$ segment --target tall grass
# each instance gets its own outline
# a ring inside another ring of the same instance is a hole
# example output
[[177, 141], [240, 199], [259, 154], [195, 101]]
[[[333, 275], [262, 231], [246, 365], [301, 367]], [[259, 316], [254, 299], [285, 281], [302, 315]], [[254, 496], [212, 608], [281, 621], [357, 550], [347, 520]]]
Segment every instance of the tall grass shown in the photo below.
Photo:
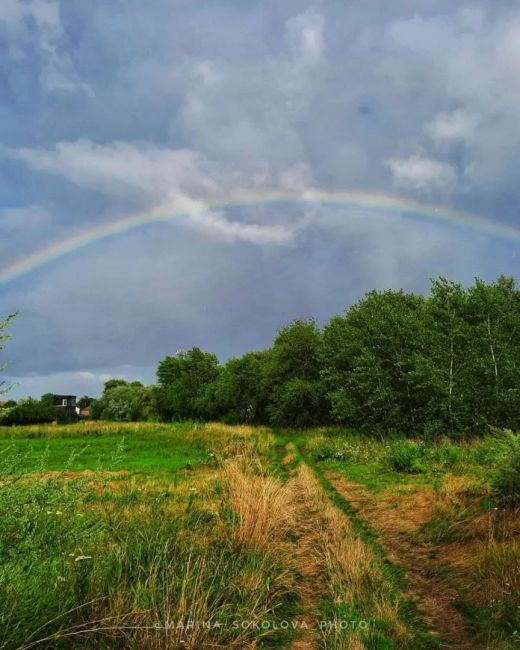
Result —
[[[78, 479], [54, 473], [26, 476], [16, 470], [22, 459], [10, 458], [4, 462], [0, 479], [0, 623], [2, 630], [0, 649], [41, 647], [66, 648], [86, 647], [159, 649], [221, 647], [253, 647], [261, 636], [273, 635], [273, 629], [258, 629], [246, 623], [266, 619], [276, 622], [292, 601], [295, 577], [283, 543], [287, 530], [267, 511], [271, 499], [283, 499], [283, 486], [270, 477], [261, 475], [246, 459], [239, 468], [222, 470], [211, 466], [201, 472], [202, 488], [188, 485], [197, 481], [197, 475], [172, 491], [161, 482], [135, 494], [134, 482], [121, 480], [117, 500], [102, 480], [101, 490], [95, 474]], [[263, 526], [271, 521], [268, 537], [253, 515], [255, 499]], [[228, 483], [228, 489], [207, 489], [219, 482]], [[133, 498], [124, 498], [129, 486]]]

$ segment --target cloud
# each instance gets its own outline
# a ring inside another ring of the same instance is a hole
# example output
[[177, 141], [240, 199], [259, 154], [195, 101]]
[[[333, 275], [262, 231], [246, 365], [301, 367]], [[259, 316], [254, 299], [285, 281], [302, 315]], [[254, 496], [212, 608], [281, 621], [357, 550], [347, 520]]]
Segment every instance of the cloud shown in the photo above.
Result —
[[70, 142], [60, 142], [51, 148], [23, 148], [16, 151], [10, 151], [10, 155], [24, 162], [32, 169], [58, 175], [79, 186], [111, 195], [122, 197], [146, 198], [158, 203], [181, 192], [189, 193], [194, 192], [201, 196], [218, 193], [219, 187], [204, 168], [204, 160], [195, 152], [183, 149], [174, 150], [145, 143], [117, 142], [105, 145], [100, 145], [85, 138]]
[[292, 56], [303, 64], [309, 65], [313, 65], [317, 63], [322, 59], [324, 44], [324, 16], [311, 9], [288, 19], [285, 24], [285, 34]]
[[446, 191], [452, 191], [457, 179], [455, 170], [451, 165], [419, 154], [414, 154], [404, 159], [392, 158], [387, 161], [387, 164], [390, 168], [393, 176], [394, 182], [397, 186], [430, 193], [437, 190]]
[[192, 215], [188, 221], [190, 228], [205, 235], [216, 238], [229, 243], [244, 242], [261, 245], [285, 245], [291, 243], [295, 236], [295, 230], [285, 225], [262, 225], [254, 223], [243, 223], [227, 219], [221, 212], [203, 212]]
[[47, 93], [79, 93], [94, 99], [94, 93], [89, 84], [82, 80], [76, 70], [69, 54], [60, 46], [64, 35], [64, 31], [60, 15], [60, 6], [58, 2], [42, 0], [31, 0], [27, 2], [20, 0], [3, 0], [0, 10], [0, 34], [4, 31], [10, 57], [17, 63], [36, 56], [40, 67], [38, 77], [41, 89]]
[[[139, 200], [149, 209], [189, 213], [190, 217], [185, 222], [191, 229], [206, 236], [230, 243], [245, 242], [261, 245], [284, 245], [293, 241], [296, 232], [288, 225], [267, 225], [229, 220], [220, 212], [213, 212], [203, 209], [204, 201], [239, 195], [241, 188], [235, 184], [242, 180], [235, 174], [226, 179], [226, 175], [215, 171], [210, 163], [193, 151], [158, 148], [146, 143], [136, 144], [116, 142], [109, 145], [97, 145], [87, 140], [79, 140], [75, 142], [61, 142], [51, 149], [22, 149], [8, 154], [24, 162], [33, 169], [61, 176], [77, 185], [123, 198], [132, 197]], [[281, 174], [279, 187], [294, 189], [307, 180], [305, 166], [298, 165], [285, 170]], [[225, 193], [227, 187], [233, 194]]]
[[425, 130], [435, 143], [441, 145], [447, 145], [459, 142], [466, 143], [471, 143], [476, 131], [478, 123], [478, 117], [474, 114], [469, 113], [463, 109], [457, 109], [450, 112], [441, 112], [436, 115], [433, 120], [425, 125]]

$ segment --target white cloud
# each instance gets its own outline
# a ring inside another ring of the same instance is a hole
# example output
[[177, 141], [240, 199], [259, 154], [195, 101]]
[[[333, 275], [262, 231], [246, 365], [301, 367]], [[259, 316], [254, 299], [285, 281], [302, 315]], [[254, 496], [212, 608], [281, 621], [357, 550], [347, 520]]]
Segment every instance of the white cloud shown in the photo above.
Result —
[[[203, 211], [205, 201], [231, 197], [231, 192], [238, 196], [247, 196], [247, 186], [240, 188], [245, 179], [235, 172], [227, 174], [222, 170], [216, 171], [210, 163], [195, 152], [182, 149], [177, 150], [155, 147], [146, 143], [136, 144], [118, 142], [108, 145], [97, 145], [88, 140], [79, 140], [75, 142], [61, 142], [51, 149], [22, 149], [10, 153], [34, 169], [59, 175], [80, 186], [103, 192], [117, 198], [135, 198], [150, 209], [164, 207], [164, 211], [184, 212], [192, 215], [184, 222], [192, 229], [218, 240], [229, 242], [247, 242], [262, 245], [280, 245], [290, 243], [294, 238], [294, 231], [287, 226], [230, 221], [221, 213]], [[280, 175], [278, 187], [294, 190], [308, 180], [308, 171], [304, 165], [296, 165], [286, 169]], [[265, 175], [259, 182], [268, 185], [272, 179]]]
[[87, 139], [82, 139], [72, 142], [60, 142], [51, 149], [38, 148], [34, 149], [23, 148], [11, 154], [34, 169], [62, 176], [76, 185], [103, 192], [113, 196], [146, 198], [158, 204], [167, 198], [176, 196], [181, 192], [188, 194], [197, 193], [199, 198], [210, 193], [217, 195], [219, 187], [203, 169], [204, 161], [195, 152], [183, 149], [175, 150], [157, 147], [144, 143], [115, 142], [107, 145], [98, 145]]
[[305, 64], [312, 65], [317, 63], [322, 59], [324, 43], [324, 16], [310, 9], [305, 12], [297, 15], [287, 20], [285, 24], [286, 32], [286, 39], [293, 57]]
[[395, 184], [401, 187], [422, 191], [430, 192], [436, 190], [452, 190], [457, 180], [456, 174], [454, 169], [450, 164], [443, 162], [417, 154], [414, 154], [405, 159], [392, 158], [386, 161], [391, 170]]
[[461, 142], [471, 142], [478, 124], [478, 117], [474, 114], [468, 112], [462, 109], [458, 109], [453, 111], [438, 113], [433, 120], [425, 125], [425, 130], [435, 143], [440, 145]]
[[295, 233], [293, 229], [283, 225], [262, 225], [254, 223], [245, 223], [229, 220], [222, 214], [217, 212], [196, 213], [189, 218], [188, 224], [192, 229], [214, 238], [230, 243], [241, 242], [246, 242], [259, 245], [285, 245], [291, 243], [294, 239]]

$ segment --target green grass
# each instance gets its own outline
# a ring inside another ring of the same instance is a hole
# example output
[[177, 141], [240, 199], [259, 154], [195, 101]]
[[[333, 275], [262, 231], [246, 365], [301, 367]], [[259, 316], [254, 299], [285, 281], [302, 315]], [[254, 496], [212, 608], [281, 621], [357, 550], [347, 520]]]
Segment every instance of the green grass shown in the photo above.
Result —
[[[279, 647], [289, 641], [289, 632], [235, 627], [234, 621], [268, 619], [274, 623], [295, 614], [295, 598], [283, 556], [243, 548], [234, 537], [235, 518], [229, 516], [228, 494], [214, 460], [206, 466], [216, 431], [172, 425], [167, 427], [121, 427], [115, 436], [113, 426], [99, 427], [96, 434], [72, 427], [64, 427], [62, 439], [57, 428], [40, 429], [32, 438], [23, 437], [32, 430], [15, 430], [12, 441], [3, 437], [0, 461], [0, 650], [37, 647], [58, 648], [203, 648], [209, 643], [224, 647], [244, 647], [256, 641], [258, 647]], [[218, 623], [218, 628], [183, 629], [189, 619]], [[174, 481], [163, 471], [187, 466], [193, 468], [184, 472], [185, 481]], [[52, 469], [63, 471], [93, 469], [93, 473], [74, 475], [47, 472]], [[128, 469], [130, 474], [107, 475], [103, 470]]]
[[[274, 622], [301, 614], [294, 581], [283, 553], [241, 547], [233, 533], [237, 518], [232, 511], [222, 458], [250, 458], [250, 472], [270, 472], [289, 482], [302, 461], [309, 464], [334, 505], [351, 519], [354, 533], [373, 551], [384, 578], [400, 603], [400, 616], [419, 648], [435, 648], [436, 640], [426, 634], [415, 609], [401, 593], [402, 571], [387, 562], [374, 530], [324, 476], [329, 469], [376, 492], [431, 487], [442, 501], [445, 476], [468, 476], [480, 488], [470, 499], [487, 495], [486, 508], [491, 508], [496, 478], [503, 467], [508, 492], [515, 459], [507, 451], [507, 436], [491, 436], [460, 446], [448, 441], [424, 444], [395, 440], [383, 443], [343, 431], [280, 431], [185, 424], [123, 424], [90, 422], [76, 425], [0, 428], [0, 650], [12, 650], [46, 638], [38, 647], [60, 648], [203, 648], [208, 640], [223, 647], [255, 642], [259, 648], [287, 648], [294, 635], [288, 630], [262, 632], [234, 629], [233, 620], [263, 617]], [[450, 508], [440, 512], [418, 532], [435, 545], [463, 539], [468, 511], [455, 500]], [[165, 630], [146, 632], [137, 628], [189, 616], [223, 621], [223, 628], [205, 633], [207, 637], [165, 637]], [[509, 553], [483, 555], [478, 571], [490, 582], [502, 557], [501, 580], [517, 556]], [[385, 621], [374, 618], [372, 630], [363, 637], [366, 648], [389, 649], [397, 647], [387, 633]], [[323, 613], [332, 612], [336, 618], [357, 613], [360, 603], [329, 600], [323, 603]], [[512, 597], [500, 610], [500, 625], [506, 629], [518, 616], [509, 612], [518, 602]], [[491, 642], [499, 634], [477, 614], [485, 610], [466, 600]], [[287, 464], [287, 446], [294, 450], [294, 458]], [[421, 473], [414, 473], [416, 461], [421, 464]], [[476, 500], [475, 513], [481, 514]]]
[[122, 436], [107, 436], [93, 440], [87, 437], [81, 437], [65, 439], [53, 438], [49, 439], [0, 441], [0, 454], [15, 453], [20, 459], [17, 472], [34, 472], [42, 469], [52, 471], [79, 471], [83, 470], [112, 469], [145, 472], [160, 470], [174, 470], [187, 467], [195, 466], [208, 459], [208, 452], [202, 448], [195, 448], [188, 443], [165, 437], [139, 437], [134, 434]]
[[133, 472], [173, 471], [184, 468], [191, 468], [209, 460], [210, 447], [209, 440], [203, 440], [187, 433], [185, 425], [171, 425], [167, 427], [152, 425], [138, 428], [131, 426], [107, 427], [103, 429], [102, 425], [86, 431], [81, 425], [64, 427], [63, 436], [56, 435], [61, 428], [52, 427], [30, 428], [0, 428], [0, 458], [11, 453], [18, 457], [16, 472], [23, 473], [41, 471], [126, 470]]

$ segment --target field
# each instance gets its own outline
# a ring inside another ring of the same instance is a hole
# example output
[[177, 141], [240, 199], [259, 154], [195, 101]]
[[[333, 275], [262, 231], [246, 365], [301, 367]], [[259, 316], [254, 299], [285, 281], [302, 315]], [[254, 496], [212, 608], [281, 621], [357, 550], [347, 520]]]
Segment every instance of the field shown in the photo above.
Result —
[[93, 422], [68, 425], [0, 428], [0, 648], [142, 648], [146, 649], [263, 648], [383, 650], [445, 648], [515, 648], [520, 644], [520, 527], [518, 511], [519, 437], [507, 432], [460, 444], [450, 442], [380, 441], [337, 430], [294, 432], [216, 424], [114, 424]]

